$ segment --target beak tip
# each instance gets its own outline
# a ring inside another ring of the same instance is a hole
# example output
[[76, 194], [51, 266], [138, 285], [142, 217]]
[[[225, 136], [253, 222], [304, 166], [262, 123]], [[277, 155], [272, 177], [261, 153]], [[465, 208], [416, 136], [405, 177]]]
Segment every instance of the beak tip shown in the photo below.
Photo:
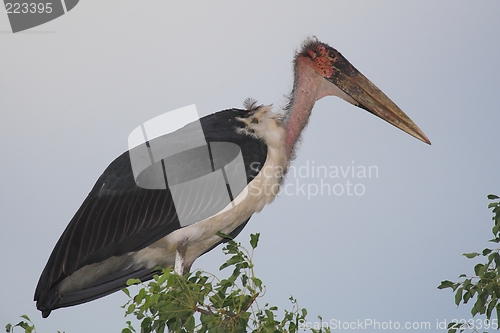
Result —
[[420, 141], [421, 141], [429, 145], [432, 145], [431, 142], [423, 132], [415, 125], [416, 129], [414, 128], [408, 131], [404, 129], [401, 129], [408, 134], [409, 134]]
[[415, 135], [416, 138], [425, 143], [429, 145], [432, 145], [431, 142], [423, 132], [417, 127], [417, 135]]
[[430, 145], [432, 145], [431, 141], [426, 137], [424, 136], [423, 140], [422, 141], [427, 144]]

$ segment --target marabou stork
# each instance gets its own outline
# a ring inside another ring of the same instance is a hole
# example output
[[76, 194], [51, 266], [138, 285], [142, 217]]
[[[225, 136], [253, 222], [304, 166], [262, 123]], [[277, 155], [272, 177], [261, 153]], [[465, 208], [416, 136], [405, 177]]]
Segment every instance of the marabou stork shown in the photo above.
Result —
[[[101, 175], [58, 241], [39, 279], [34, 298], [43, 317], [47, 317], [54, 309], [85, 303], [122, 289], [129, 278], [150, 279], [155, 272], [155, 266], [174, 267], [178, 273], [187, 272], [195, 259], [224, 241], [216, 233], [220, 231], [233, 237], [239, 234], [252, 215], [274, 200], [277, 191], [295, 154], [296, 145], [307, 122], [316, 101], [326, 96], [336, 96], [381, 118], [425, 143], [431, 144], [426, 136], [401, 109], [345, 59], [338, 51], [316, 39], [307, 39], [294, 59], [294, 83], [288, 105], [282, 113], [273, 113], [270, 106], [257, 106], [255, 102], [245, 102], [245, 110], [229, 109], [203, 117], [200, 121], [207, 143], [227, 142], [238, 145], [244, 160], [247, 196], [239, 197], [241, 193], [233, 193], [231, 205], [217, 214], [199, 218], [188, 225], [181, 225], [168, 185], [163, 189], [146, 189], [139, 186], [132, 174], [129, 151], [116, 158]], [[208, 207], [214, 200], [208, 187], [202, 195], [209, 196]], [[203, 210], [207, 207], [186, 207], [194, 210]]]

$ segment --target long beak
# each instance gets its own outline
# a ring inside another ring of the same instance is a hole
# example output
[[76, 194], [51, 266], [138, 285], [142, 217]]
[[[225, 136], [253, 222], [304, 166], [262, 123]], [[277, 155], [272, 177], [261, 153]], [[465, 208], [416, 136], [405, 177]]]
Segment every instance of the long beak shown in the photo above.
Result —
[[333, 62], [334, 70], [332, 76], [326, 79], [331, 82], [353, 99], [357, 103], [352, 103], [352, 101], [346, 100], [353, 104], [370, 112], [416, 138], [430, 145], [430, 141], [414, 122], [387, 96], [368, 79], [355, 68], [339, 53]]

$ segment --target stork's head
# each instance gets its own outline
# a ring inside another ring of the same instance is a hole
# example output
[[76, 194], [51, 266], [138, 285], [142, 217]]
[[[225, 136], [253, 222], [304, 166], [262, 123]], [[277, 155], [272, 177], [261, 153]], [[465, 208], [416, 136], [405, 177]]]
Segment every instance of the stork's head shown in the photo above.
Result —
[[296, 68], [302, 63], [308, 66], [303, 66], [314, 70], [315, 74], [324, 79], [318, 92], [317, 99], [329, 95], [337, 96], [352, 104], [364, 109], [388, 122], [407, 133], [424, 142], [430, 144], [429, 140], [413, 121], [393, 102], [379, 89], [353, 66], [348, 60], [343, 57], [341, 53], [328, 45], [315, 40], [307, 40], [302, 49], [297, 55], [295, 62]]

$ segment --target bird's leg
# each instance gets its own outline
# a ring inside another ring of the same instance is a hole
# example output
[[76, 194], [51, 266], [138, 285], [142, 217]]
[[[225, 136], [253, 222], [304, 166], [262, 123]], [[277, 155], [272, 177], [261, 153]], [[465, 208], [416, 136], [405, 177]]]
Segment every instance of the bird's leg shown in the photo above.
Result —
[[174, 272], [182, 276], [188, 272], [189, 272], [190, 267], [191, 265], [186, 263], [185, 260], [185, 256], [187, 248], [187, 239], [181, 240], [178, 244], [176, 251], [174, 268]]

